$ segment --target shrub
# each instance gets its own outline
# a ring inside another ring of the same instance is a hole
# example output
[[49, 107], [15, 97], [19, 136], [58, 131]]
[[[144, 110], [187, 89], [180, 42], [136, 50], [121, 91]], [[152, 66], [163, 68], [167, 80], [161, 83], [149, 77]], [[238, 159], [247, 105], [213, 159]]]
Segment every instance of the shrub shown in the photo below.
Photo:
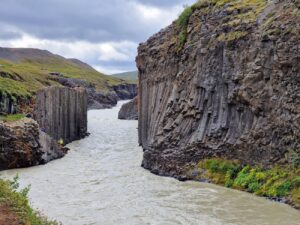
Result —
[[13, 180], [14, 181], [9, 181], [0, 179], [0, 203], [6, 205], [11, 208], [11, 210], [17, 214], [20, 218], [22, 220], [22, 224], [39, 225], [57, 225], [58, 223], [54, 221], [49, 221], [31, 208], [29, 204], [28, 196], [27, 196], [30, 189], [30, 186], [26, 187], [23, 189], [19, 190], [19, 179], [17, 175]]
[[265, 169], [258, 167], [252, 167], [248, 165], [242, 166], [239, 162], [220, 159], [214, 158], [216, 159], [207, 159], [198, 163], [198, 168], [200, 168], [202, 172], [198, 178], [205, 179], [209, 179], [215, 183], [223, 185], [227, 187], [232, 187], [240, 190], [244, 190], [262, 196], [273, 198], [280, 198], [285, 197], [289, 199], [298, 207], [300, 207], [300, 169], [298, 169], [289, 165], [283, 166], [276, 166], [269, 169]]

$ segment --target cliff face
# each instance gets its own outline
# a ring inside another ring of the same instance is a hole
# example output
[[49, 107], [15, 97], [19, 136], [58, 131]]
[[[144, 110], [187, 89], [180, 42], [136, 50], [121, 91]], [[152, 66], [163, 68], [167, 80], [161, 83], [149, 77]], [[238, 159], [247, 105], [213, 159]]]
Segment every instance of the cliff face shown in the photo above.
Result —
[[150, 38], [147, 42], [140, 45], [138, 51], [137, 64], [139, 71], [139, 141], [144, 150], [143, 166], [158, 174], [178, 176], [186, 164], [195, 163], [204, 158], [219, 157], [239, 160], [244, 163], [268, 166], [274, 163], [285, 163], [287, 154], [292, 152], [300, 155], [300, 97], [300, 2], [293, 0], [268, 2], [263, 0], [249, 1], [230, 1], [226, 4], [215, 4], [210, 1], [201, 1], [187, 12], [186, 24], [182, 25], [175, 23]]
[[45, 133], [40, 130], [38, 125], [35, 120], [30, 119], [26, 118], [16, 122], [8, 123], [0, 122], [0, 170], [6, 169], [26, 167], [33, 166], [46, 163], [51, 160], [63, 157], [66, 153], [66, 149], [58, 145], [57, 142]]
[[74, 89], [62, 87], [51, 87], [38, 91], [37, 96], [36, 103], [35, 118], [40, 126], [40, 128], [56, 140], [63, 139], [65, 144], [69, 143], [72, 141], [80, 139], [87, 135], [87, 94], [85, 90], [80, 88], [78, 89]]
[[110, 108], [116, 105], [118, 100], [125, 100], [134, 98], [137, 94], [137, 84], [125, 83], [121, 84], [110, 87], [110, 90], [105, 92], [97, 90], [95, 84], [88, 82], [84, 80], [73, 78], [68, 78], [58, 73], [53, 73], [51, 79], [61, 84], [66, 87], [72, 88], [81, 87], [86, 89], [88, 97], [88, 109], [101, 109]]
[[122, 106], [118, 114], [118, 119], [127, 120], [137, 120], [138, 118], [138, 97], [135, 97], [134, 99], [127, 103], [123, 105]]
[[119, 99], [123, 100], [132, 99], [137, 96], [137, 85], [135, 84], [121, 84], [119, 85], [113, 86], [114, 91], [115, 91], [119, 98]]
[[0, 93], [0, 113], [3, 114], [12, 114], [16, 112], [16, 103], [9, 97], [5, 94], [4, 93]]

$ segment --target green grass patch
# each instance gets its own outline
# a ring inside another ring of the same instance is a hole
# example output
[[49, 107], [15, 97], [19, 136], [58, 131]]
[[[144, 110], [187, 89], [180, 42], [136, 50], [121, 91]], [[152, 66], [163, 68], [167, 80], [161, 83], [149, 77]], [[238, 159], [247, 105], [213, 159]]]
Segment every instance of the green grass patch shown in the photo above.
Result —
[[54, 221], [50, 221], [48, 220], [30, 207], [28, 197], [29, 187], [19, 190], [19, 188], [18, 177], [15, 177], [13, 181], [9, 181], [1, 179], [0, 180], [0, 203], [3, 204], [7, 205], [12, 211], [16, 213], [22, 221], [23, 224], [30, 225], [57, 225], [58, 223]]
[[243, 165], [236, 161], [233, 161], [215, 158], [216, 159], [207, 159], [199, 162], [196, 168], [202, 172], [195, 179], [208, 179], [217, 184], [224, 185], [224, 186], [253, 193], [257, 195], [272, 198], [288, 198], [296, 207], [300, 208], [300, 168], [291, 165], [283, 166], [275, 166], [269, 169], [265, 169], [258, 167], [252, 167], [248, 165]]
[[0, 71], [10, 74], [16, 74], [23, 79], [21, 80], [15, 80], [8, 77], [0, 77], [0, 91], [4, 92], [11, 96], [26, 97], [33, 95], [38, 89], [51, 85], [54, 86], [59, 86], [61, 85], [53, 80], [49, 73], [54, 72], [62, 73], [66, 77], [80, 79], [95, 84], [97, 90], [101, 90], [104, 92], [108, 91], [111, 86], [123, 83], [120, 79], [110, 76], [105, 75], [97, 71], [90, 67], [81, 66], [69, 60], [55, 55], [51, 55], [32, 60], [30, 59], [24, 59], [19, 62], [13, 62], [1, 59], [0, 60], [1, 68], [0, 66]]
[[25, 117], [25, 114], [9, 114], [11, 115], [4, 116], [0, 116], [0, 121], [9, 122], [14, 122], [19, 120]]

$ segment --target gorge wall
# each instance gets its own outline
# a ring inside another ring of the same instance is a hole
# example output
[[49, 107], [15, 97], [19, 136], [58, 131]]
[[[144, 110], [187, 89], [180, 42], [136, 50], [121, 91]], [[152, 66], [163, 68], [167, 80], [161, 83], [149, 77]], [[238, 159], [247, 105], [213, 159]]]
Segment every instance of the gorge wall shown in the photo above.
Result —
[[125, 83], [112, 86], [109, 91], [103, 92], [105, 91], [100, 91], [96, 89], [95, 84], [88, 82], [84, 80], [73, 78], [69, 78], [59, 73], [52, 73], [52, 80], [57, 82], [66, 87], [72, 88], [81, 87], [86, 89], [88, 97], [88, 109], [101, 109], [110, 108], [116, 105], [118, 100], [126, 100], [134, 98], [137, 94], [137, 84], [129, 83]]
[[127, 120], [137, 120], [138, 118], [138, 97], [135, 97], [134, 99], [127, 103], [123, 105], [122, 106], [118, 114], [118, 119]]
[[88, 100], [86, 90], [82, 88], [77, 88], [55, 87], [51, 87], [38, 91], [36, 99], [35, 119], [36, 119], [41, 129], [42, 130], [56, 140], [63, 139], [64, 143], [66, 144], [79, 139], [84, 138], [87, 134], [87, 108]]
[[46, 163], [54, 159], [63, 157], [66, 153], [67, 149], [57, 144], [57, 141], [52, 139], [50, 136], [40, 130], [37, 122], [33, 120], [28, 118], [23, 119], [15, 122], [7, 123], [0, 121], [0, 170], [33, 166]]
[[140, 44], [136, 61], [139, 71], [139, 142], [144, 150], [143, 166], [155, 173], [162, 175], [179, 176], [186, 165], [196, 163], [202, 159], [216, 157], [239, 160], [244, 163], [266, 167], [275, 163], [286, 163], [287, 159], [286, 155], [290, 153], [300, 154], [300, 13], [300, 2], [296, 0], [278, 1], [221, 1], [217, 3], [208, 0], [199, 2], [186, 10], [183, 18], [151, 37], [147, 42]]

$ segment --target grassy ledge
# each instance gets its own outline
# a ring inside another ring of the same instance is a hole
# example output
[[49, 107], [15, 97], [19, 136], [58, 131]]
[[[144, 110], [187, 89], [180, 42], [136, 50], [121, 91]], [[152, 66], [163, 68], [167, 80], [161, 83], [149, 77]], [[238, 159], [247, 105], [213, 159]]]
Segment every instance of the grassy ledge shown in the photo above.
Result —
[[222, 185], [226, 187], [245, 191], [256, 194], [256, 195], [266, 197], [273, 200], [282, 201], [290, 204], [296, 208], [300, 208], [300, 158], [294, 159], [294, 165], [281, 166], [277, 165], [269, 169], [265, 169], [258, 167], [252, 167], [248, 165], [243, 165], [237, 161], [224, 160], [224, 159], [215, 158], [213, 159], [208, 159], [201, 161], [194, 167], [187, 170], [188, 178], [196, 180], [208, 180], [216, 184]]
[[18, 224], [31, 225], [58, 225], [57, 221], [50, 221], [41, 215], [30, 207], [28, 197], [29, 187], [19, 190], [18, 177], [15, 177], [13, 181], [11, 181], [0, 179], [0, 206], [4, 206], [9, 208], [10, 210], [15, 216], [14, 220], [18, 220]]
[[19, 120], [25, 117], [25, 114], [9, 114], [11, 115], [4, 116], [0, 116], [0, 121], [9, 122], [14, 122]]

